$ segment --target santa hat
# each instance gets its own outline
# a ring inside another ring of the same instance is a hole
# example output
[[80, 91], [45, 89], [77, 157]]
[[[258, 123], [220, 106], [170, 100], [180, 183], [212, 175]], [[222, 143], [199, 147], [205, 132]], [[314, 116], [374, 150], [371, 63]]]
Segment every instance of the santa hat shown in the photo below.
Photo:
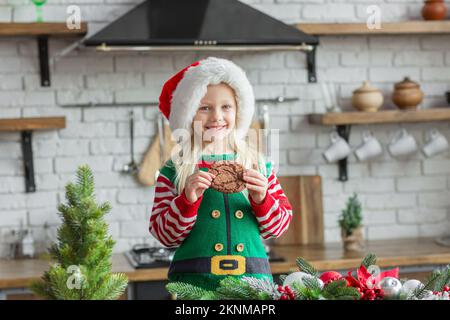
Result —
[[255, 108], [254, 103], [254, 96], [252, 87], [243, 70], [231, 61], [219, 58], [211, 57], [196, 62], [179, 71], [164, 84], [159, 100], [159, 109], [169, 121], [171, 130], [184, 129], [191, 131], [192, 121], [200, 105], [200, 101], [206, 94], [208, 85], [213, 84], [225, 83], [235, 91], [237, 106], [236, 133], [238, 138], [243, 138], [246, 134], [251, 124]]

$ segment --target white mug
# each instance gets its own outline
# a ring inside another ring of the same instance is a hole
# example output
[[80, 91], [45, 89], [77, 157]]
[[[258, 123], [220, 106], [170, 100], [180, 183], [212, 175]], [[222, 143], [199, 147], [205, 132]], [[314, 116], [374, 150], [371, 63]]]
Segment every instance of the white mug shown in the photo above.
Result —
[[398, 156], [410, 154], [414, 152], [418, 149], [417, 143], [413, 136], [408, 133], [403, 127], [401, 130], [397, 131], [390, 143], [389, 142], [388, 149], [392, 156]]
[[351, 153], [351, 148], [350, 146], [345, 139], [340, 136], [339, 136], [337, 132], [332, 132], [330, 135], [331, 143], [329, 147], [327, 149], [323, 154], [324, 158], [329, 162], [333, 162], [344, 159], [345, 158]]
[[356, 149], [355, 154], [356, 158], [360, 161], [364, 161], [368, 159], [373, 158], [381, 154], [383, 151], [382, 147], [380, 143], [373, 135], [370, 131], [364, 131], [363, 134], [363, 141], [360, 146]]
[[436, 129], [432, 129], [427, 132], [427, 136], [428, 136], [427, 142], [423, 148], [422, 149], [423, 153], [428, 157], [430, 157], [437, 154], [442, 152], [448, 149], [449, 145], [448, 141], [447, 140], [444, 135], [443, 135]]

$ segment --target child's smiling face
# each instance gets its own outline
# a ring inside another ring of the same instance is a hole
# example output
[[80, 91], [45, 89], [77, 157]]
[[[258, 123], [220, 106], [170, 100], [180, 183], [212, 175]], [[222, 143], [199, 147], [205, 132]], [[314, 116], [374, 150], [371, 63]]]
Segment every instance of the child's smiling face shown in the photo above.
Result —
[[222, 83], [215, 85], [208, 85], [206, 94], [202, 99], [199, 107], [193, 121], [199, 121], [201, 124], [202, 133], [206, 143], [211, 141], [211, 137], [214, 137], [214, 141], [220, 140], [227, 136], [235, 127], [237, 107], [234, 90], [226, 84]]

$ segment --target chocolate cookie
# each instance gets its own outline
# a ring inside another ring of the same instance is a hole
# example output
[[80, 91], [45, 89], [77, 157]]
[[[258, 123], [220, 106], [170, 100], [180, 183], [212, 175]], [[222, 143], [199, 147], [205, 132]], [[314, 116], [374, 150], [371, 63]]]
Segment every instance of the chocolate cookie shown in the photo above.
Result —
[[244, 168], [239, 164], [233, 161], [223, 160], [225, 161], [219, 161], [214, 163], [208, 171], [216, 176], [212, 181], [211, 187], [216, 190], [220, 192], [227, 193], [233, 193], [240, 192], [245, 189], [245, 182], [243, 179]]

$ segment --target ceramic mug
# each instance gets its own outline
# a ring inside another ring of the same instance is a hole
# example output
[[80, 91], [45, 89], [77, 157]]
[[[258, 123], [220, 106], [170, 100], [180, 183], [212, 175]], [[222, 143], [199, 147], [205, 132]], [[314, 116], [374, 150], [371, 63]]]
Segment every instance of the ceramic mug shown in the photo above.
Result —
[[444, 135], [443, 135], [436, 129], [432, 129], [427, 132], [427, 136], [428, 136], [427, 142], [423, 148], [422, 149], [423, 153], [428, 157], [430, 157], [437, 154], [442, 152], [448, 149], [449, 145], [448, 141], [447, 140]]
[[364, 161], [371, 158], [375, 157], [381, 154], [383, 150], [381, 145], [379, 141], [373, 135], [370, 131], [364, 131], [363, 134], [363, 141], [360, 146], [356, 149], [355, 154], [356, 158], [360, 161]]
[[389, 142], [388, 149], [392, 156], [398, 156], [410, 154], [414, 152], [418, 149], [417, 143], [414, 137], [407, 132], [403, 127], [401, 130], [397, 131], [390, 143]]
[[337, 132], [332, 132], [330, 135], [331, 144], [323, 154], [324, 158], [329, 162], [333, 162], [344, 159], [345, 158], [351, 153], [351, 148], [350, 146], [345, 139], [340, 136]]

